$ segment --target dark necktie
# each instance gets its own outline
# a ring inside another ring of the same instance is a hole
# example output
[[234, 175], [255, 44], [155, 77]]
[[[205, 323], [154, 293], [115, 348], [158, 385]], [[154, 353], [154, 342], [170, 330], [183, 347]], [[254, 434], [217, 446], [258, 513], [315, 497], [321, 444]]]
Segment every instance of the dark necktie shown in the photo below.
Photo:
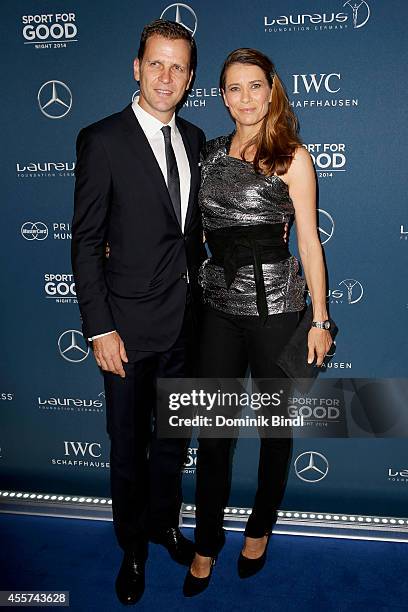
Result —
[[181, 206], [180, 185], [179, 174], [175, 154], [171, 142], [171, 127], [167, 125], [160, 128], [164, 135], [167, 172], [167, 185], [170, 196], [176, 216], [181, 227]]

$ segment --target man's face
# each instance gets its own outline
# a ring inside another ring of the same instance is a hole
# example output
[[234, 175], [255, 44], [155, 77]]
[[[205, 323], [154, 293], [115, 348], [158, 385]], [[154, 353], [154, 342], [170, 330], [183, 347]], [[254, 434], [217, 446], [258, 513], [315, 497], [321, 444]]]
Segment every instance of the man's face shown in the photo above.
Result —
[[187, 40], [181, 39], [168, 39], [158, 35], [153, 35], [147, 39], [143, 58], [140, 62], [137, 57], [134, 62], [134, 77], [140, 84], [140, 92], [139, 105], [153, 116], [165, 123], [170, 119], [177, 105], [182, 98], [189, 86], [193, 75], [190, 66], [190, 46]]

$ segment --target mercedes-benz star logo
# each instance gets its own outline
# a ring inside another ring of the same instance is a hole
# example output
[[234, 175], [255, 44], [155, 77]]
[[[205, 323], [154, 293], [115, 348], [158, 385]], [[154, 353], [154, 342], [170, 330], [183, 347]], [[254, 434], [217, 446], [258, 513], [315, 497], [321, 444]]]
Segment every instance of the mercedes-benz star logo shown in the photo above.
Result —
[[365, 0], [348, 0], [343, 4], [343, 8], [347, 6], [352, 10], [352, 14], [353, 26], [356, 29], [363, 27], [368, 21], [370, 17], [370, 8], [368, 4]]
[[77, 330], [67, 330], [61, 334], [58, 340], [58, 346], [61, 357], [62, 357], [68, 361], [74, 363], [83, 361], [88, 356], [90, 349], [86, 343], [83, 334]]
[[294, 466], [295, 467], [296, 475], [302, 480], [306, 482], [317, 482], [323, 479], [327, 475], [329, 468], [328, 462], [325, 456], [315, 451], [308, 451], [301, 454], [296, 458]]
[[363, 297], [364, 291], [362, 284], [358, 281], [354, 279], [345, 279], [339, 282], [339, 286], [344, 285], [347, 289], [347, 298], [349, 304], [354, 304], [360, 301]]
[[318, 209], [319, 217], [319, 227], [318, 227], [320, 238], [321, 244], [323, 245], [329, 241], [333, 235], [334, 231], [334, 221], [330, 214], [323, 209]]
[[38, 102], [41, 112], [47, 117], [51, 119], [60, 119], [67, 115], [72, 106], [72, 94], [68, 86], [63, 82], [56, 80], [52, 80], [43, 84], [38, 91]]
[[41, 241], [46, 239], [48, 235], [48, 227], [42, 222], [25, 222], [21, 228], [21, 234], [25, 239], [30, 241], [37, 240]]
[[162, 20], [163, 18], [174, 21], [183, 26], [194, 36], [196, 32], [198, 22], [197, 17], [195, 13], [191, 7], [185, 4], [179, 3], [175, 3], [166, 7], [163, 11], [160, 17]]

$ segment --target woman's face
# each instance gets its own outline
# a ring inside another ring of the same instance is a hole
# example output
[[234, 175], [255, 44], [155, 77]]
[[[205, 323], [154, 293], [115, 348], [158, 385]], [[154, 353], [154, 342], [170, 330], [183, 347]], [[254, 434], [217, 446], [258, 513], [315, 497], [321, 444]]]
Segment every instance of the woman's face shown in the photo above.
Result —
[[224, 102], [236, 123], [245, 126], [255, 126], [260, 123], [267, 114], [271, 97], [272, 91], [261, 68], [255, 65], [234, 63], [226, 70], [225, 87], [223, 94]]

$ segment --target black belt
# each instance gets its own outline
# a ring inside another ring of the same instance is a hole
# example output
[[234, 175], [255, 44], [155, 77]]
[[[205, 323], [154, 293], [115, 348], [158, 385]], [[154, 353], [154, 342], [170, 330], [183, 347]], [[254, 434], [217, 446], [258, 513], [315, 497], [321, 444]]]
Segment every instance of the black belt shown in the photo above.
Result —
[[274, 263], [287, 259], [290, 255], [287, 245], [284, 241], [284, 223], [278, 224], [264, 224], [252, 226], [240, 226], [223, 228], [206, 232], [207, 241], [212, 255], [211, 260], [213, 264], [223, 267], [226, 285], [229, 289], [235, 278], [238, 269], [243, 266], [253, 264], [256, 293], [257, 310], [263, 324], [267, 322], [268, 310], [262, 267], [262, 263]]

